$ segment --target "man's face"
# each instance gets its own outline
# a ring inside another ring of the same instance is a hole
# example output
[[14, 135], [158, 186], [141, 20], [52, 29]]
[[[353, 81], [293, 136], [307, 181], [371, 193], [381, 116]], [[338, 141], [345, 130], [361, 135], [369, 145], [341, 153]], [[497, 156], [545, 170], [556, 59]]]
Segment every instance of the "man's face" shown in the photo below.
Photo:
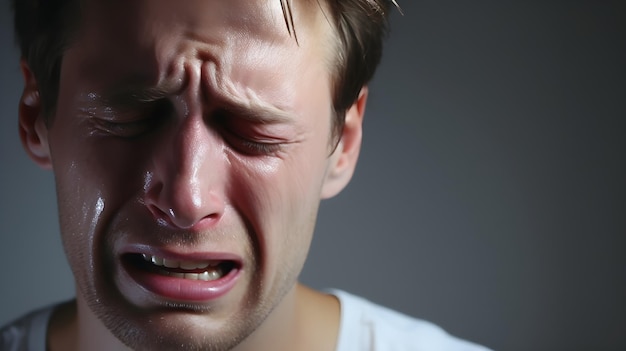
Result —
[[289, 36], [278, 0], [274, 1], [104, 1], [91, 3], [83, 10], [81, 29], [63, 59], [57, 109], [46, 138], [56, 179], [63, 243], [78, 286], [79, 296], [117, 337], [137, 348], [162, 349], [167, 345], [196, 345], [203, 349], [229, 347], [256, 328], [293, 288], [308, 251], [320, 198], [326, 193], [328, 167], [332, 164], [332, 124], [330, 64], [332, 51], [329, 27], [317, 8], [311, 11], [296, 10], [295, 24], [299, 43]]

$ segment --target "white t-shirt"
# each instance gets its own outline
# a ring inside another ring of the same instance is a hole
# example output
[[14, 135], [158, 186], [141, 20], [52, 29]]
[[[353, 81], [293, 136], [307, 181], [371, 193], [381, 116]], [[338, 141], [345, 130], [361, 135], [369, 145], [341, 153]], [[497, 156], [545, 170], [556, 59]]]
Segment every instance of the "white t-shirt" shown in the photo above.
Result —
[[47, 328], [50, 317], [57, 305], [53, 305], [34, 311], [11, 323], [0, 329], [0, 351], [46, 351], [46, 344]]
[[328, 291], [340, 299], [341, 311], [340, 330], [338, 344], [336, 351], [489, 351], [485, 347], [451, 336], [439, 327], [429, 322], [411, 317], [385, 307], [373, 303], [360, 297], [338, 290], [332, 290]]
[[[338, 343], [336, 351], [489, 351], [486, 348], [451, 336], [434, 324], [407, 316], [340, 290], [328, 291], [339, 299], [341, 308], [341, 317]], [[10, 324], [0, 329], [0, 351], [46, 351], [46, 343], [47, 325], [52, 312], [56, 306], [50, 306], [33, 312]]]

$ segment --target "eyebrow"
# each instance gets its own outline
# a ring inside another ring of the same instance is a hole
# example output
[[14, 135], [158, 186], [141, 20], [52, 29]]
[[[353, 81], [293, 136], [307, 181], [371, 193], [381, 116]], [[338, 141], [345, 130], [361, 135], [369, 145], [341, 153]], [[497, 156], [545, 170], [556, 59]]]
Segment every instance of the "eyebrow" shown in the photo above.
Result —
[[[296, 115], [258, 98], [246, 99], [245, 100], [228, 94], [221, 94], [217, 98], [217, 107], [240, 118], [254, 123], [267, 124], [274, 124], [293, 123], [296, 119]], [[104, 103], [123, 106], [130, 106], [153, 102], [163, 99], [176, 94], [184, 88], [184, 83], [173, 81], [169, 81], [154, 86], [150, 86], [143, 84], [121, 84], [106, 90], [102, 96], [94, 97]]]
[[103, 100], [108, 103], [123, 105], [130, 105], [153, 102], [173, 95], [180, 91], [183, 86], [180, 82], [170, 82], [161, 83], [155, 86], [150, 86], [142, 84], [129, 84], [119, 85], [105, 91], [103, 95]]
[[296, 119], [295, 115], [270, 104], [259, 101], [255, 101], [248, 103], [243, 103], [239, 101], [229, 100], [231, 101], [224, 101], [220, 104], [221, 108], [228, 112], [233, 114], [239, 118], [255, 123], [268, 124], [272, 124], [293, 123]]

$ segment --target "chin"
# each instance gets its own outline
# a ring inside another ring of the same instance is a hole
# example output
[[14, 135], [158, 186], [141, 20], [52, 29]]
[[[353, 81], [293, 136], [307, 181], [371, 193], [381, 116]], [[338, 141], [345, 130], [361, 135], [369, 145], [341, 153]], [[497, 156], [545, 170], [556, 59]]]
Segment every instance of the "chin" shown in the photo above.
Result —
[[196, 350], [219, 351], [230, 350], [240, 343], [253, 332], [263, 320], [263, 317], [249, 315], [236, 317], [226, 320], [214, 320], [209, 313], [191, 311], [183, 306], [167, 306], [167, 312], [151, 312], [123, 309], [123, 313], [117, 313], [101, 304], [94, 309], [94, 311], [106, 328], [118, 339], [124, 344], [134, 350]]

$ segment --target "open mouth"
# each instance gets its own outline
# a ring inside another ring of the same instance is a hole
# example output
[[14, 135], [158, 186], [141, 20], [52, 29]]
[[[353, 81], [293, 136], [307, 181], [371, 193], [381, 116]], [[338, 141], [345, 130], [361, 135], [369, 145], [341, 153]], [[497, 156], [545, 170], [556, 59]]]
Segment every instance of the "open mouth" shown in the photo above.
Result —
[[[234, 288], [243, 272], [243, 264], [241, 259], [235, 255], [227, 253], [210, 253], [182, 256], [171, 255], [166, 258], [148, 252], [126, 252], [121, 257], [125, 274], [120, 275], [131, 279], [120, 282], [122, 289], [127, 289], [129, 297], [135, 295], [137, 291], [148, 293], [153, 297], [170, 301], [185, 302], [207, 302], [214, 301], [227, 294]], [[140, 290], [134, 290], [139, 286]]]
[[125, 258], [127, 262], [138, 269], [152, 273], [175, 278], [204, 281], [214, 281], [228, 275], [231, 271], [237, 267], [237, 262], [226, 260], [181, 261], [162, 258], [154, 255], [140, 254], [128, 254]]

